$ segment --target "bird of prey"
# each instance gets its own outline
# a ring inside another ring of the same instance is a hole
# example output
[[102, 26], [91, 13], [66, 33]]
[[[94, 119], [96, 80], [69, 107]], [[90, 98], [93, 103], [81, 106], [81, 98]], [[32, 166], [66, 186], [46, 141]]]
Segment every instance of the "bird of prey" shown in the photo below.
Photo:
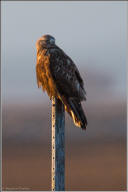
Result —
[[55, 97], [61, 100], [64, 105], [65, 109], [72, 118], [76, 126], [80, 127], [85, 130], [87, 125], [87, 121], [86, 117], [82, 108], [81, 101], [86, 100], [86, 94], [84, 88], [84, 84], [80, 74], [76, 66], [70, 57], [61, 49], [55, 44], [55, 38], [50, 35], [44, 35], [36, 42], [37, 56], [36, 73], [37, 77], [37, 81], [38, 87], [42, 87], [43, 91], [46, 91], [50, 98]]

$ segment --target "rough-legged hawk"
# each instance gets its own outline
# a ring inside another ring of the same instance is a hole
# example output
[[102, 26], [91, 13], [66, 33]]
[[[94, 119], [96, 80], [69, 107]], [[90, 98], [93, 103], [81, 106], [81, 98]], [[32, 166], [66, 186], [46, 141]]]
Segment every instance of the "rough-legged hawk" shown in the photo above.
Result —
[[63, 50], [58, 47], [55, 43], [55, 38], [49, 35], [44, 35], [36, 42], [37, 54], [37, 61], [36, 70], [38, 87], [42, 86], [42, 89], [47, 92], [50, 98], [55, 97], [59, 98], [63, 103], [65, 107], [65, 109], [73, 119], [75, 125], [82, 128], [82, 129], [86, 129], [87, 123], [86, 117], [82, 108], [81, 101], [86, 99], [85, 95], [84, 84], [79, 72], [76, 66], [70, 57], [65, 54]]

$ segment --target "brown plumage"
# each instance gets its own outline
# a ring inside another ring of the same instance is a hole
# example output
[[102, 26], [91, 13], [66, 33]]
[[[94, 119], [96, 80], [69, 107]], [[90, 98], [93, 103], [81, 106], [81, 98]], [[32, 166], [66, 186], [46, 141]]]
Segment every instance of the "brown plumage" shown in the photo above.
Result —
[[63, 103], [65, 107], [65, 109], [69, 114], [72, 118], [76, 126], [83, 128], [81, 129], [86, 129], [87, 123], [86, 117], [82, 108], [81, 101], [86, 99], [85, 95], [84, 84], [79, 72], [76, 66], [70, 57], [69, 57], [57, 46], [56, 46], [54, 37], [53, 37], [49, 35], [44, 35], [38, 40], [36, 44], [37, 52], [37, 60], [36, 69], [37, 81], [38, 87], [42, 87], [43, 91], [46, 91], [50, 98], [55, 97], [59, 98]]

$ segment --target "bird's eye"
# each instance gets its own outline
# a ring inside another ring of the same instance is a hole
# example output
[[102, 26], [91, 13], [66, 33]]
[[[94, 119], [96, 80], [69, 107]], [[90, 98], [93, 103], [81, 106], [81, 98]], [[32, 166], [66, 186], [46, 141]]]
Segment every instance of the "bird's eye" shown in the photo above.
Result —
[[42, 45], [46, 43], [45, 39], [44, 41], [43, 39], [41, 42], [40, 40], [40, 45]]

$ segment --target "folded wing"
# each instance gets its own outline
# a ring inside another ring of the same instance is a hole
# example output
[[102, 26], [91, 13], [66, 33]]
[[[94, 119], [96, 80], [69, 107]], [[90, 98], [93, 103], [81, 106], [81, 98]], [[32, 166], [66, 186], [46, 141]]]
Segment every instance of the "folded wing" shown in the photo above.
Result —
[[76, 126], [80, 127], [83, 129], [85, 129], [87, 125], [87, 121], [86, 117], [82, 108], [81, 101], [86, 99], [85, 95], [84, 84], [79, 72], [76, 66], [73, 62], [60, 48], [57, 47], [54, 49], [50, 52], [50, 67], [51, 73], [57, 89], [59, 93], [61, 101], [64, 103], [66, 111], [68, 112], [73, 119], [74, 122]]

